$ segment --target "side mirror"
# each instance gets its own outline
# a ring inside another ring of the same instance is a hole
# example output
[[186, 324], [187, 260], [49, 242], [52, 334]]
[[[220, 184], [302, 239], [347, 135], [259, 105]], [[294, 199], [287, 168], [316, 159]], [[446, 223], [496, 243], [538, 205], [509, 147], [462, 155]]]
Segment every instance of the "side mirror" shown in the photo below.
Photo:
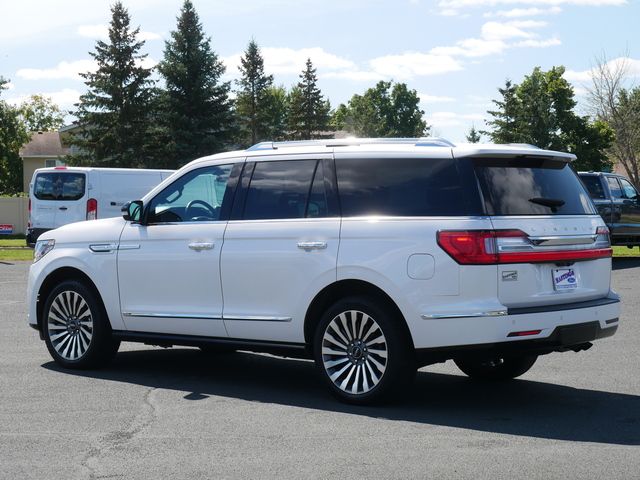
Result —
[[143, 209], [143, 202], [140, 200], [134, 200], [124, 204], [121, 209], [122, 215], [124, 219], [133, 223], [140, 223], [141, 221]]

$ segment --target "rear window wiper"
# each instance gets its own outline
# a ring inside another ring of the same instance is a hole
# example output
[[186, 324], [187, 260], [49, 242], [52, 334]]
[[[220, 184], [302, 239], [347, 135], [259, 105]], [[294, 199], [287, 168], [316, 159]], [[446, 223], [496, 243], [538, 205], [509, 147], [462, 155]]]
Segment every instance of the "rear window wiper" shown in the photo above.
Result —
[[539, 197], [529, 198], [529, 202], [537, 204], [551, 208], [554, 213], [557, 209], [565, 204], [565, 200], [558, 199]]

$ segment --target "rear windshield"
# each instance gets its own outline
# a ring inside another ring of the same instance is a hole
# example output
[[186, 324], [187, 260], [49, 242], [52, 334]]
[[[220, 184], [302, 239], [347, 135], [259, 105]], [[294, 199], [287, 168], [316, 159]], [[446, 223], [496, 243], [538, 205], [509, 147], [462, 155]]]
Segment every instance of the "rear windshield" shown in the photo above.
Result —
[[474, 159], [474, 167], [484, 198], [487, 214], [492, 215], [586, 215], [595, 213], [593, 205], [585, 189], [576, 174], [566, 162], [547, 159], [525, 158], [513, 158], [509, 159]]
[[585, 186], [590, 195], [592, 199], [604, 199], [606, 198], [603, 186], [600, 177], [595, 175], [580, 175], [580, 178]]
[[34, 195], [37, 199], [44, 200], [77, 200], [83, 197], [85, 192], [85, 174], [81, 173], [63, 172], [47, 172], [37, 174], [34, 187]]
[[470, 175], [461, 174], [458, 163], [450, 158], [437, 159], [421, 158], [337, 158], [336, 162], [338, 189], [343, 217], [376, 215], [389, 216], [443, 216], [480, 215], [482, 211], [477, 190]]

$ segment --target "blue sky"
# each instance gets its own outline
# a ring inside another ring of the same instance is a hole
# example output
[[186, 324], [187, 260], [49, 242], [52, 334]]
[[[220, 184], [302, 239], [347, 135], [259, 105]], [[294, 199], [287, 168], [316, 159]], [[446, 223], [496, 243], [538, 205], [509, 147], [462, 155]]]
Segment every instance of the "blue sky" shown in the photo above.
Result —
[[[236, 79], [238, 59], [252, 36], [262, 48], [267, 72], [274, 75], [276, 83], [290, 86], [296, 82], [308, 56], [318, 69], [319, 85], [334, 107], [383, 79], [405, 82], [419, 93], [427, 122], [433, 127], [432, 133], [460, 142], [472, 124], [482, 129], [491, 100], [508, 77], [517, 83], [536, 66], [546, 69], [558, 64], [567, 66], [566, 78], [574, 84], [581, 108], [585, 109], [584, 94], [596, 56], [605, 54], [612, 62], [625, 56], [630, 78], [640, 79], [640, 2], [636, 0], [318, 0], [252, 0], [218, 1], [192, 0], [214, 48], [227, 66], [226, 79]], [[15, 104], [34, 92], [49, 95], [64, 108], [70, 109], [85, 87], [77, 73], [94, 67], [88, 53], [105, 33], [110, 14], [108, 0], [0, 0], [0, 75], [10, 79], [10, 88], [2, 96]], [[140, 25], [150, 66], [161, 58], [165, 40], [174, 28], [182, 0], [124, 0], [135, 25]]]

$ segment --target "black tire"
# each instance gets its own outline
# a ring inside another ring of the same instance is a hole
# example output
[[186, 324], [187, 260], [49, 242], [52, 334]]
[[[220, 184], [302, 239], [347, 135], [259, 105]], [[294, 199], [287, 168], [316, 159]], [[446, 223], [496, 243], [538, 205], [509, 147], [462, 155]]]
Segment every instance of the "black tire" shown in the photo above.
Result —
[[537, 359], [536, 355], [529, 356], [509, 357], [499, 357], [492, 359], [457, 359], [453, 361], [461, 371], [471, 378], [480, 380], [499, 381], [511, 380], [525, 373], [533, 366]]
[[[404, 393], [415, 377], [416, 367], [410, 339], [402, 324], [404, 320], [383, 304], [370, 297], [356, 296], [342, 299], [329, 308], [322, 316], [316, 328], [313, 342], [315, 363], [325, 383], [334, 396], [343, 402], [360, 405], [378, 403], [394, 399]], [[347, 315], [349, 329], [352, 321], [354, 326], [350, 333], [342, 326], [335, 332], [336, 322], [342, 322], [341, 314]], [[328, 340], [327, 334], [333, 336], [333, 340]], [[376, 326], [380, 330], [380, 334], [375, 330]], [[341, 352], [337, 355], [328, 352]], [[387, 354], [385, 359], [380, 352]], [[383, 370], [377, 367], [382, 364]]]
[[99, 368], [109, 363], [117, 352], [121, 341], [112, 338], [112, 330], [103, 306], [93, 288], [89, 287], [82, 282], [74, 280], [68, 280], [61, 283], [51, 291], [46, 300], [42, 315], [41, 323], [44, 337], [48, 350], [55, 362], [66, 368], [79, 369]]

